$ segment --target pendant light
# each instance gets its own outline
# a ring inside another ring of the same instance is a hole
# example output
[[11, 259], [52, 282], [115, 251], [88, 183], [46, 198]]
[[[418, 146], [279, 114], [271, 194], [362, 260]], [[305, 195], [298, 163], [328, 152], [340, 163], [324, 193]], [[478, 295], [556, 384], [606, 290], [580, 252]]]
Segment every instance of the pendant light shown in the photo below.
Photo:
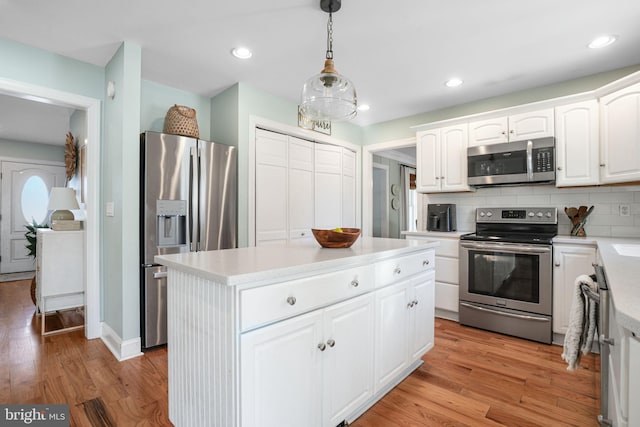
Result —
[[357, 115], [357, 98], [354, 85], [349, 79], [339, 74], [334, 67], [332, 43], [333, 39], [333, 25], [332, 14], [340, 9], [342, 0], [320, 0], [320, 8], [329, 14], [327, 29], [327, 48], [324, 69], [318, 74], [308, 79], [303, 86], [301, 98], [301, 110], [303, 115], [312, 120], [321, 121], [338, 121], [352, 119]]

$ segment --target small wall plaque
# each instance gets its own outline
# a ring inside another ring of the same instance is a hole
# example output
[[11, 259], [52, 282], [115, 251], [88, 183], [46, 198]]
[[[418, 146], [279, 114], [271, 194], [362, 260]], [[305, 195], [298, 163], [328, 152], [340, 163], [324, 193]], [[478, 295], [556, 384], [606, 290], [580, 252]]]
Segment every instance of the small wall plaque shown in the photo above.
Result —
[[318, 121], [310, 119], [303, 115], [301, 110], [301, 106], [298, 106], [298, 126], [302, 128], [315, 131], [327, 135], [331, 135], [331, 121]]

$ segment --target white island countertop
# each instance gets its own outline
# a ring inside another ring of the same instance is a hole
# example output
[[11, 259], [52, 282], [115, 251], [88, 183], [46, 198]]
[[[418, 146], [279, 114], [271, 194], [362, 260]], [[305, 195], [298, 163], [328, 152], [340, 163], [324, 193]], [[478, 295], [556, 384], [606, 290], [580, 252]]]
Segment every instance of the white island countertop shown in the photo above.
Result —
[[251, 283], [255, 284], [300, 275], [307, 275], [315, 271], [359, 265], [364, 265], [388, 258], [413, 253], [430, 248], [434, 248], [440, 244], [436, 241], [361, 237], [349, 248], [334, 249], [322, 248], [313, 238], [273, 245], [167, 255], [157, 255], [154, 261], [165, 266], [226, 285], [233, 286]]

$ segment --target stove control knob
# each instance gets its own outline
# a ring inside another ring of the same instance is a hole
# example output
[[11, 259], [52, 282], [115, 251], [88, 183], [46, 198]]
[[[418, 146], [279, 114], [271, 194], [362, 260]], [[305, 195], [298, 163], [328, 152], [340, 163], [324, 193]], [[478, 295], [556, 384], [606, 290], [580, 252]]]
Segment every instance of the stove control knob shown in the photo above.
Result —
[[552, 213], [550, 212], [546, 212], [545, 216], [548, 218], [551, 218], [552, 217]]
[[534, 212], [528, 212], [528, 216], [530, 217], [534, 217], [535, 216]]
[[485, 212], [484, 211], [480, 211], [479, 215], [480, 217], [484, 217], [485, 216]]
[[487, 212], [486, 215], [487, 217], [491, 217], [493, 215], [491, 211]]
[[538, 212], [536, 215], [537, 215], [537, 217], [541, 218], [543, 217], [543, 213], [542, 212]]

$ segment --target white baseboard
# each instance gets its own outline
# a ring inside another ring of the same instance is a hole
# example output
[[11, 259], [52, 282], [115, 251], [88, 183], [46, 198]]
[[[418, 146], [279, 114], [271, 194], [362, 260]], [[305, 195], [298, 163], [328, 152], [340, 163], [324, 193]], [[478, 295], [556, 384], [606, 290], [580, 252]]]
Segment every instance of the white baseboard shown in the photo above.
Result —
[[449, 320], [457, 322], [459, 322], [459, 315], [457, 312], [441, 309], [436, 308], [435, 311], [435, 317]]
[[119, 362], [122, 361], [144, 355], [141, 351], [141, 338], [137, 338], [123, 341], [117, 333], [105, 323], [103, 321], [101, 325], [102, 332], [101, 337], [102, 340]]

